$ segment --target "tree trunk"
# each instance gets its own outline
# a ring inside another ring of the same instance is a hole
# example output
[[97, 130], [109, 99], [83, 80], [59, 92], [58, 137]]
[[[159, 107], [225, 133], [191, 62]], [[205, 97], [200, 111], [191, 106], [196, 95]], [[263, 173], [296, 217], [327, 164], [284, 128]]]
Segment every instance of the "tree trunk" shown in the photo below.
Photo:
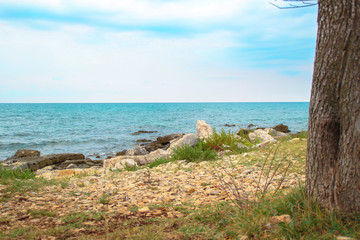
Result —
[[314, 196], [323, 206], [347, 212], [360, 212], [360, 61], [360, 0], [318, 0], [319, 9], [318, 16], [318, 31], [315, 62], [310, 105], [308, 148], [306, 170], [306, 189], [308, 194]]

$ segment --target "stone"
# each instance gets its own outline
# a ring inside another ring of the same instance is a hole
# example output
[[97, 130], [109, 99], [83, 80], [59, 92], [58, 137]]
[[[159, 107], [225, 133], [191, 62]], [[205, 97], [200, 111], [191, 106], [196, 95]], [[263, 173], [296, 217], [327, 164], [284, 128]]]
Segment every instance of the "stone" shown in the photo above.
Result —
[[167, 144], [171, 142], [172, 140], [181, 138], [182, 137], [186, 134], [182, 133], [180, 134], [174, 134], [168, 135], [161, 137], [159, 137], [157, 138], [157, 142], [161, 144]]
[[213, 132], [213, 131], [210, 125], [208, 124], [203, 120], [198, 120], [197, 122], [196, 131], [197, 129], [197, 134], [198, 138], [203, 139], [204, 139], [210, 136]]
[[70, 164], [65, 168], [70, 169], [78, 168], [79, 167], [75, 164]]
[[151, 140], [145, 139], [139, 139], [135, 141], [138, 143], [144, 143], [151, 142]]
[[254, 124], [250, 124], [246, 127], [249, 128], [255, 127], [255, 125]]
[[126, 155], [127, 150], [122, 150], [124, 151], [117, 152], [116, 155], [117, 156], [121, 156]]
[[172, 141], [177, 141], [175, 140], [179, 139], [185, 135], [182, 133], [180, 134], [172, 134], [161, 137], [158, 137], [156, 140], [144, 145], [144, 148], [149, 152], [156, 151], [154, 150], [161, 149], [166, 150], [169, 148]]
[[260, 142], [270, 141], [271, 142], [276, 142], [277, 140], [272, 137], [272, 136], [268, 134], [266, 130], [260, 129], [258, 129], [253, 132], [249, 133], [249, 137], [252, 142], [257, 141], [255, 140], [260, 140]]
[[145, 133], [155, 133], [159, 131], [147, 131], [142, 130], [132, 133], [132, 135], [139, 135]]
[[122, 161], [115, 164], [115, 168], [120, 169], [122, 169], [126, 167], [124, 166], [134, 167], [136, 166], [137, 168], [138, 164], [132, 159], [123, 159]]
[[337, 236], [336, 239], [337, 240], [357, 240], [354, 238], [341, 236]]
[[137, 210], [139, 211], [137, 212], [141, 213], [150, 212], [150, 211], [149, 207], [144, 207]]
[[271, 224], [277, 224], [282, 223], [289, 224], [291, 221], [291, 216], [287, 214], [284, 215], [271, 217], [269, 221], [270, 221]]
[[279, 132], [287, 133], [291, 131], [289, 130], [287, 125], [280, 124], [275, 126], [274, 125], [273, 129]]
[[165, 150], [159, 149], [157, 150], [152, 152], [148, 154], [144, 155], [124, 156], [120, 156], [108, 159], [105, 159], [104, 162], [103, 166], [107, 169], [112, 168], [116, 168], [116, 166], [121, 166], [121, 164], [119, 165], [115, 165], [119, 163], [120, 163], [124, 164], [124, 160], [133, 160], [138, 165], [144, 165], [148, 163], [153, 162], [157, 159], [162, 157], [167, 158], [168, 156], [167, 152]]
[[225, 124], [226, 127], [235, 127], [237, 125], [233, 124]]
[[289, 141], [290, 142], [299, 142], [300, 140], [300, 138], [294, 138]]
[[8, 161], [4, 161], [4, 165], [9, 168], [14, 169], [18, 168], [23, 171], [24, 170], [29, 169], [33, 171], [44, 168], [46, 166], [59, 164], [66, 161], [66, 160], [85, 159], [85, 157], [83, 154], [69, 153], [64, 153], [60, 154], [56, 154], [46, 155], [38, 157], [25, 157], [14, 159], [12, 159]]
[[262, 148], [268, 145], [274, 141], [268, 140], [266, 141], [265, 141], [256, 145], [258, 148]]
[[247, 170], [243, 171], [244, 176], [245, 175], [249, 175], [248, 174], [252, 173], [252, 170]]
[[40, 151], [36, 150], [19, 149], [12, 158], [13, 158], [17, 159], [15, 158], [31, 157], [39, 157], [40, 155]]
[[198, 143], [198, 140], [196, 135], [192, 133], [188, 133], [190, 134], [186, 134], [181, 138], [171, 143], [171, 144], [167, 151], [167, 154], [171, 154], [173, 151], [173, 149], [184, 146], [184, 145], [193, 146], [197, 143]]
[[148, 151], [144, 148], [141, 146], [136, 146], [136, 147], [128, 151], [127, 151], [125, 155], [135, 156], [138, 155], [144, 155], [148, 154]]

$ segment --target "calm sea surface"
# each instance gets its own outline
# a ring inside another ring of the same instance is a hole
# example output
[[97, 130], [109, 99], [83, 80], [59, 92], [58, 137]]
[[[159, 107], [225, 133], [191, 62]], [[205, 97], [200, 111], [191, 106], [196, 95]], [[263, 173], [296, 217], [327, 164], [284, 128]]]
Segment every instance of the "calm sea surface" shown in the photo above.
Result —
[[[251, 123], [257, 126], [270, 127], [282, 123], [288, 125], [290, 130], [294, 132], [307, 129], [309, 103], [136, 103], [90, 104], [0, 104], [0, 160], [11, 156], [19, 149], [23, 148], [40, 150], [42, 154], [70, 152], [79, 152], [91, 157], [97, 154], [104, 156], [126, 149], [134, 148], [137, 139], [148, 139], [152, 140], [159, 136], [175, 133], [196, 133], [196, 120], [204, 120], [212, 126], [219, 130], [223, 128], [235, 131], [246, 126]], [[134, 136], [132, 133], [140, 130], [157, 131], [156, 133]], [[230, 128], [223, 126], [227, 124], [236, 124], [236, 127]]]

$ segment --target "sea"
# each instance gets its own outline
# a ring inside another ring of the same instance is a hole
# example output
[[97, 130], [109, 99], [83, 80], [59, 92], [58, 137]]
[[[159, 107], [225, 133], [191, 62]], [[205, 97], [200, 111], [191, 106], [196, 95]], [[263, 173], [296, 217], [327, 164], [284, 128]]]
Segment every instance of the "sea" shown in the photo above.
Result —
[[[0, 159], [3, 160], [13, 155], [19, 149], [35, 149], [40, 151], [42, 155], [58, 153], [82, 153], [86, 156], [93, 159], [97, 156], [106, 157], [120, 151], [130, 149], [137, 145], [136, 140], [141, 139], [155, 140], [157, 137], [175, 133], [196, 133], [196, 120], [204, 120], [217, 130], [223, 129], [235, 132], [252, 124], [258, 127], [271, 127], [281, 123], [287, 125], [292, 132], [307, 130], [309, 102], [265, 102], [263, 103], [55, 103], [44, 104], [32, 103], [19, 104], [15, 103], [0, 103]], [[133, 136], [133, 132], [141, 131], [158, 131], [153, 133], [145, 133]], [[235, 127], [226, 127], [225, 124], [235, 124]]]

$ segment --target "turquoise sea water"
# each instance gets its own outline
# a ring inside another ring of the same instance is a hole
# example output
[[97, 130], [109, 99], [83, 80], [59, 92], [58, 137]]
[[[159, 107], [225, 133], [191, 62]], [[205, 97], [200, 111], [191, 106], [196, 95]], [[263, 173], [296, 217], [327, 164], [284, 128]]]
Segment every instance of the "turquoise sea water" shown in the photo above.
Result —
[[[212, 126], [219, 130], [222, 128], [234, 131], [246, 127], [251, 123], [260, 127], [270, 127], [282, 123], [288, 125], [290, 130], [294, 132], [307, 129], [309, 103], [132, 103], [94, 104], [89, 103], [85, 104], [0, 104], [0, 160], [11, 156], [19, 149], [23, 148], [40, 150], [42, 154], [70, 152], [79, 152], [91, 157], [97, 154], [103, 156], [110, 155], [122, 150], [134, 147], [137, 139], [148, 139], [152, 140], [159, 136], [175, 133], [196, 133], [196, 120], [204, 120]], [[132, 133], [140, 130], [157, 131], [156, 133], [134, 136]], [[236, 127], [229, 128], [224, 126], [226, 124], [236, 124]]]

